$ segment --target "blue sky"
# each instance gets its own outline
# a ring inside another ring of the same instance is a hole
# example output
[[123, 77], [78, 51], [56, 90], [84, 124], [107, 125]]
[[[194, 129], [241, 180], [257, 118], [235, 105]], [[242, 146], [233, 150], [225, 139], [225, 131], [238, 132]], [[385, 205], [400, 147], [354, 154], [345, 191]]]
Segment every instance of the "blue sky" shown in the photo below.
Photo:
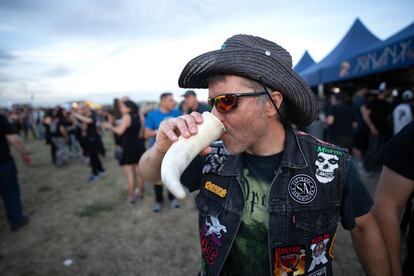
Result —
[[[220, 0], [156, 0], [152, 1], [132, 0], [73, 0], [69, 1], [39, 0], [0, 0], [0, 105], [31, 101], [35, 104], [53, 104], [76, 99], [88, 99], [100, 102], [110, 102], [113, 97], [128, 95], [137, 100], [156, 100], [162, 91], [173, 91], [178, 99], [183, 90], [178, 88], [177, 80], [182, 68], [192, 57], [210, 50], [218, 49], [224, 40], [234, 34], [243, 33], [257, 35], [274, 41], [286, 48], [292, 54], [294, 65], [307, 48], [317, 62], [334, 48], [357, 17], [380, 39], [386, 38], [414, 21], [414, 1], [326, 1], [304, 0], [293, 1], [259, 0], [252, 1]], [[206, 91], [200, 91], [200, 97], [206, 97]]]

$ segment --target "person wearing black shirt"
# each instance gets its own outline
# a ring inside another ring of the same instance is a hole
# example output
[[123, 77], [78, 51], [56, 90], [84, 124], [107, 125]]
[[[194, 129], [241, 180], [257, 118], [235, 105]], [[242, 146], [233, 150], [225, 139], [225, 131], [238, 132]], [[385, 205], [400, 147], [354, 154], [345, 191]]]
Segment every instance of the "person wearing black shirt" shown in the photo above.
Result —
[[68, 140], [68, 136], [65, 124], [66, 124], [62, 107], [57, 107], [54, 111], [50, 126], [50, 132], [51, 138], [55, 148], [55, 166], [59, 167], [63, 166], [65, 161], [65, 153], [66, 141]]
[[414, 275], [414, 214], [411, 210], [410, 227], [407, 242], [407, 255], [403, 267], [401, 271], [400, 244], [400, 229], [399, 224], [401, 211], [406, 204], [411, 198], [414, 191], [414, 144], [412, 140], [414, 137], [414, 121], [406, 126], [399, 132], [383, 147], [378, 156], [378, 160], [383, 164], [382, 171], [374, 198], [374, 204], [373, 211], [380, 225], [391, 259], [393, 275], [403, 275], [410, 276]]
[[[200, 268], [203, 275], [290, 275], [332, 275], [333, 244], [337, 224], [340, 220], [344, 228], [351, 231], [354, 246], [367, 275], [390, 275], [387, 251], [378, 224], [370, 211], [372, 203], [368, 192], [360, 180], [351, 158], [345, 150], [291, 129], [290, 122], [300, 127], [306, 127], [315, 119], [317, 108], [317, 102], [309, 86], [293, 71], [290, 54], [281, 46], [271, 41], [255, 36], [239, 34], [231, 37], [224, 42], [219, 50], [210, 51], [191, 60], [184, 68], [178, 81], [181, 88], [208, 88], [209, 100], [213, 115], [224, 124], [225, 131], [218, 142], [202, 151], [206, 156], [199, 156], [194, 159], [178, 180], [191, 191], [198, 190], [196, 205], [199, 211], [199, 235], [202, 260]], [[161, 123], [156, 135], [156, 142], [141, 158], [139, 168], [145, 180], [155, 183], [161, 179], [161, 164], [173, 142], [196, 135], [195, 142], [207, 136], [198, 125], [203, 123], [204, 118], [198, 111], [175, 118], [171, 118]], [[187, 151], [198, 149], [183, 142], [183, 155], [176, 154], [177, 165], [188, 160]]]
[[391, 114], [391, 109], [390, 104], [385, 100], [388, 96], [388, 90], [377, 91], [375, 90], [371, 92], [371, 100], [366, 103], [361, 109], [364, 120], [368, 127], [370, 131], [369, 146], [364, 159], [364, 166], [367, 171], [380, 171], [380, 164], [376, 161], [375, 157], [381, 148], [391, 136], [390, 118]]
[[210, 109], [208, 105], [204, 103], [202, 103], [198, 101], [196, 93], [192, 90], [189, 90], [184, 94], [181, 96], [184, 97], [184, 104], [185, 108], [183, 109], [183, 113], [185, 113], [189, 114], [194, 111], [195, 111], [202, 114], [202, 113], [206, 111], [210, 111]]
[[29, 220], [23, 213], [20, 195], [20, 191], [17, 176], [17, 169], [13, 158], [10, 152], [9, 144], [11, 144], [20, 154], [23, 161], [26, 165], [30, 165], [32, 160], [30, 153], [20, 138], [13, 130], [11, 125], [4, 116], [0, 114], [0, 196], [2, 197], [6, 211], [7, 218], [11, 230], [15, 231], [27, 224]]
[[[141, 119], [138, 112], [138, 108], [135, 103], [130, 100], [119, 101], [120, 109], [123, 115], [121, 120], [115, 127], [109, 122], [104, 124], [104, 127], [112, 131], [121, 137], [120, 145], [122, 149], [122, 152], [119, 164], [123, 167], [128, 180], [128, 196], [126, 199], [126, 203], [131, 204], [135, 203], [135, 202], [138, 197], [142, 197], [143, 193], [143, 187], [144, 183], [143, 180], [138, 173], [138, 163], [141, 156], [145, 150], [143, 140], [139, 139], [139, 135], [143, 127]], [[137, 186], [138, 192], [134, 192]]]
[[100, 160], [99, 155], [102, 151], [102, 147], [99, 134], [98, 134], [96, 126], [96, 118], [88, 106], [84, 104], [80, 104], [79, 113], [74, 113], [74, 115], [81, 123], [85, 125], [86, 129], [85, 146], [88, 153], [90, 159], [91, 171], [91, 175], [88, 179], [89, 182], [93, 182], [98, 180], [100, 176], [106, 175], [105, 169], [104, 169]]
[[328, 141], [332, 143], [348, 149], [349, 153], [352, 151], [353, 143], [353, 130], [356, 126], [356, 122], [353, 111], [352, 107], [346, 104], [343, 100], [344, 95], [336, 95], [336, 104], [332, 106], [328, 112], [327, 116], [326, 121], [328, 125]]

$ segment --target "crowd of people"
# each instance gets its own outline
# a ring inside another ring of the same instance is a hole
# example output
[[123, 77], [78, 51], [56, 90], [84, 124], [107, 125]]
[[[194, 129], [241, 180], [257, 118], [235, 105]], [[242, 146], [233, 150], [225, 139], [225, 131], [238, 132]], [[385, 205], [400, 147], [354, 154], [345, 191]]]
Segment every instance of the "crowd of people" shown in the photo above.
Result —
[[[141, 107], [127, 97], [115, 98], [112, 106], [104, 106], [98, 109], [94, 109], [87, 103], [83, 102], [51, 108], [33, 108], [26, 106], [15, 106], [10, 109], [3, 108], [0, 112], [1, 126], [0, 170], [2, 182], [0, 188], [1, 196], [4, 200], [8, 221], [12, 230], [16, 230], [25, 225], [30, 220], [23, 213], [17, 176], [17, 169], [9, 149], [12, 145], [20, 153], [25, 164], [31, 165], [31, 155], [24, 142], [33, 139], [42, 140], [49, 147], [51, 163], [58, 169], [64, 169], [77, 160], [84, 163], [90, 167], [90, 175], [86, 178], [86, 182], [91, 183], [96, 182], [107, 174], [102, 162], [107, 154], [102, 138], [107, 132], [112, 132], [115, 149], [113, 155], [125, 172], [128, 184], [128, 191], [125, 201], [128, 205], [132, 205], [139, 199], [144, 198], [144, 183], [137, 166], [143, 152], [155, 142], [155, 134], [161, 122], [166, 119], [195, 111], [201, 112], [210, 110], [207, 105], [198, 101], [196, 93], [190, 89], [183, 96], [183, 101], [179, 105], [174, 101], [172, 93], [165, 93], [161, 94], [158, 108], [152, 105]], [[160, 212], [163, 205], [163, 189], [161, 183], [154, 183], [155, 199], [153, 212]], [[170, 204], [172, 208], [180, 208], [178, 201], [169, 193]]]
[[[209, 76], [203, 83], [191, 83], [194, 72], [184, 70], [185, 79], [180, 79], [181, 87], [207, 86], [210, 90], [209, 106], [199, 101], [194, 90], [188, 90], [182, 95], [183, 101], [178, 105], [170, 92], [161, 93], [158, 107], [150, 109], [139, 105], [127, 97], [115, 99], [112, 106], [94, 110], [87, 103], [78, 103], [68, 107], [58, 106], [52, 109], [32, 108], [27, 107], [2, 110], [0, 117], [0, 192], [3, 199], [10, 228], [14, 231], [27, 224], [29, 220], [24, 214], [20, 198], [16, 167], [8, 145], [15, 147], [27, 165], [31, 165], [31, 154], [23, 142], [31, 137], [44, 140], [50, 148], [51, 162], [60, 170], [69, 165], [68, 159], [79, 160], [90, 166], [91, 172], [86, 181], [92, 184], [107, 174], [101, 159], [108, 155], [101, 137], [106, 133], [112, 132], [115, 146], [114, 155], [125, 173], [128, 189], [125, 201], [130, 206], [144, 197], [144, 179], [153, 183], [155, 199], [153, 213], [163, 211], [164, 191], [159, 176], [160, 163], [174, 135], [168, 133], [183, 134], [186, 138], [196, 133], [192, 129], [201, 119], [198, 114], [214, 109], [215, 114], [228, 124], [222, 145], [212, 149], [204, 162], [197, 157], [190, 166], [193, 171], [184, 173], [183, 183], [191, 190], [202, 189], [196, 203], [200, 211], [200, 241], [215, 248], [214, 257], [203, 248], [202, 271], [231, 275], [236, 271], [242, 274], [257, 266], [247, 260], [255, 254], [254, 262], [264, 262], [263, 271], [270, 265], [279, 270], [285, 252], [304, 255], [305, 249], [289, 247], [285, 230], [289, 229], [297, 234], [288, 239], [295, 244], [308, 243], [313, 253], [309, 272], [329, 260], [315, 258], [317, 246], [333, 247], [337, 220], [342, 219], [344, 227], [352, 232], [357, 249], [369, 245], [382, 245], [381, 234], [373, 216], [377, 216], [380, 226], [387, 230], [383, 233], [386, 245], [398, 251], [399, 236], [395, 239], [395, 221], [399, 222], [398, 214], [406, 204], [406, 223], [411, 219], [408, 255], [413, 256], [414, 226], [411, 201], [414, 184], [412, 165], [400, 165], [393, 152], [404, 153], [399, 142], [408, 148], [409, 138], [413, 136], [414, 94], [409, 88], [394, 94], [383, 82], [378, 89], [371, 90], [364, 88], [353, 94], [344, 92], [330, 94], [325, 106], [318, 111], [308, 89], [292, 75], [284, 76], [307, 96], [295, 99], [296, 90], [289, 88], [279, 93], [276, 81], [258, 79], [246, 68], [245, 77], [235, 76], [230, 61], [219, 65], [225, 74]], [[382, 172], [373, 213], [371, 213], [371, 199], [352, 164], [361, 170], [371, 173]], [[300, 214], [298, 206], [309, 205], [313, 211], [321, 209], [319, 205], [310, 204], [318, 194], [317, 188], [326, 198], [319, 200], [342, 209], [324, 215], [322, 222], [320, 216], [308, 211], [309, 219]], [[284, 204], [292, 207], [293, 213], [284, 214], [292, 219], [280, 228], [264, 209], [284, 210]], [[323, 223], [329, 220], [336, 222], [324, 227], [309, 226], [318, 234], [311, 241], [301, 235], [295, 224]], [[368, 272], [379, 271], [372, 263], [382, 261], [388, 256], [379, 254], [374, 258], [358, 252]], [[220, 173], [224, 160], [243, 151], [243, 165], [236, 162], [227, 169], [227, 174]], [[227, 191], [235, 183], [256, 190], [245, 195], [232, 190], [231, 201], [224, 203]], [[289, 186], [289, 199], [279, 197], [285, 192], [280, 185], [270, 191], [266, 188], [280, 175], [284, 175], [278, 181]], [[317, 168], [314, 179], [310, 170], [304, 166], [302, 158], [312, 160]], [[273, 257], [268, 259], [267, 242], [263, 237], [269, 238], [276, 245]], [[171, 208], [180, 208], [179, 203], [172, 193], [167, 192]], [[224, 240], [220, 250], [217, 245], [224, 233], [235, 240], [234, 245]], [[245, 167], [243, 181], [233, 169], [239, 165]], [[398, 274], [398, 256], [392, 258], [392, 269]], [[236, 215], [241, 222], [243, 234], [235, 230]], [[256, 92], [234, 94], [233, 88], [244, 90], [252, 89]], [[339, 166], [348, 167], [339, 176], [334, 172]], [[302, 132], [292, 132], [291, 123], [312, 136]], [[268, 44], [276, 56], [280, 46]], [[262, 201], [260, 209], [255, 199], [260, 193]], [[380, 209], [392, 206], [389, 216]], [[285, 271], [292, 269], [303, 269], [298, 262], [294, 268], [284, 267]], [[267, 196], [271, 197], [272, 207], [264, 203]], [[282, 103], [286, 99], [288, 108], [297, 110], [288, 112]], [[231, 116], [236, 109], [242, 120]], [[230, 210], [225, 217], [220, 213], [223, 208]], [[246, 261], [236, 269], [236, 264], [241, 258]], [[260, 245], [252, 245], [251, 240], [260, 240]], [[259, 43], [265, 43], [256, 37], [250, 39]], [[245, 99], [250, 99], [250, 105], [243, 105]], [[348, 164], [350, 154], [355, 162]], [[277, 171], [279, 164], [287, 169]], [[254, 100], [256, 96], [263, 96], [260, 101]], [[241, 207], [244, 201], [249, 210]], [[326, 190], [329, 182], [333, 190]], [[139, 162], [144, 154], [145, 162]], [[412, 268], [406, 263], [406, 271]], [[271, 66], [286, 66], [278, 63]], [[365, 235], [368, 228], [371, 236]], [[389, 185], [394, 179], [397, 184]], [[210, 258], [220, 258], [217, 262]], [[278, 120], [269, 120], [275, 116]], [[384, 263], [381, 268], [387, 270]], [[391, 198], [386, 195], [396, 194]]]
[[410, 89], [400, 89], [400, 92], [386, 87], [386, 83], [382, 82], [378, 89], [373, 89], [363, 88], [353, 93], [343, 92], [339, 93], [331, 92], [323, 108], [319, 111], [317, 119], [309, 126], [304, 130], [318, 138], [347, 149], [351, 153], [358, 166], [366, 172], [377, 174], [381, 169], [381, 165], [377, 157], [378, 152], [389, 139], [403, 128], [407, 124], [413, 120], [414, 112], [414, 92]]

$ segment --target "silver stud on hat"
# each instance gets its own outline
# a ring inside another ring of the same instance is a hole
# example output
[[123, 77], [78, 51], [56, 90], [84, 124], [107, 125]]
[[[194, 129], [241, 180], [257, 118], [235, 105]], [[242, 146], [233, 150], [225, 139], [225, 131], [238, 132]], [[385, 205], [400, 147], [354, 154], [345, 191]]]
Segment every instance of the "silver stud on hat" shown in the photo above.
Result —
[[270, 51], [266, 50], [265, 53], [268, 57], [269, 56], [271, 55]]

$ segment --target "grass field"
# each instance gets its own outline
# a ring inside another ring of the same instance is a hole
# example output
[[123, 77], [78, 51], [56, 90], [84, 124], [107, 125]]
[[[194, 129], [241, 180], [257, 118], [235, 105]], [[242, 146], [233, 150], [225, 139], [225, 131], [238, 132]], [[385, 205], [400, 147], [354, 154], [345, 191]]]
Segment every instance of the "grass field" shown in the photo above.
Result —
[[[112, 156], [112, 141], [109, 137], [105, 139], [108, 156], [103, 162], [108, 174], [96, 183], [86, 183], [90, 168], [78, 160], [73, 160], [64, 168], [55, 168], [50, 161], [49, 148], [41, 141], [29, 140], [28, 145], [33, 154], [33, 165], [27, 168], [16, 158], [19, 170], [19, 177], [23, 203], [26, 214], [30, 217], [30, 224], [16, 232], [9, 232], [3, 208], [0, 202], [0, 275], [26, 276], [51, 275], [197, 275], [199, 268], [199, 248], [197, 222], [197, 213], [193, 201], [193, 194], [181, 203], [182, 209], [171, 209], [167, 203], [159, 215], [152, 212], [153, 199], [153, 187], [146, 182], [145, 198], [132, 207], [126, 205], [123, 201], [126, 195], [126, 178]], [[353, 251], [348, 233], [339, 228], [337, 236], [335, 269], [337, 275], [364, 275]], [[65, 267], [64, 260], [72, 260], [73, 264]]]

